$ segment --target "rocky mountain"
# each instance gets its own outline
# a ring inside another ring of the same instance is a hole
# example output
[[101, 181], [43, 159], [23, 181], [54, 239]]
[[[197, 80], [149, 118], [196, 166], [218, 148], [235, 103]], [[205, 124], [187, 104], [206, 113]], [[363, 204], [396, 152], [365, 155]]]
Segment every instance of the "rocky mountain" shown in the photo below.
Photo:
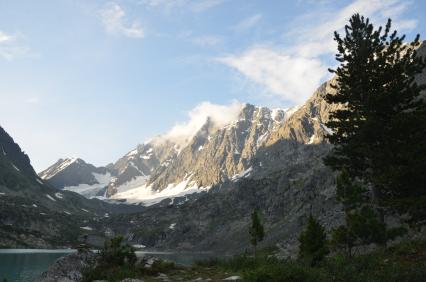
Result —
[[[224, 126], [219, 126], [208, 118], [200, 129], [183, 145], [164, 138], [157, 138], [137, 147], [107, 169], [115, 172], [108, 186], [108, 197], [144, 203], [143, 213], [117, 214], [105, 219], [99, 228], [101, 232], [110, 232], [124, 234], [127, 240], [132, 243], [158, 249], [203, 250], [214, 250], [233, 253], [244, 250], [249, 244], [248, 230], [251, 212], [256, 208], [262, 213], [267, 234], [263, 246], [278, 246], [284, 256], [294, 256], [298, 246], [297, 236], [304, 226], [310, 213], [314, 214], [328, 230], [345, 220], [342, 208], [335, 198], [335, 177], [332, 171], [323, 164], [323, 158], [332, 147], [325, 140], [325, 135], [334, 133], [325, 125], [331, 112], [336, 110], [336, 106], [327, 104], [324, 99], [325, 95], [334, 91], [331, 85], [336, 83], [335, 78], [322, 84], [302, 106], [291, 110], [272, 110], [247, 104], [242, 107], [237, 118]], [[426, 72], [416, 78], [417, 82], [425, 83]], [[418, 54], [426, 54], [426, 45], [424, 41]], [[390, 217], [392, 226], [399, 225], [398, 218]]]
[[121, 158], [112, 166], [116, 173], [114, 178], [111, 181], [108, 187], [108, 195], [110, 196], [120, 192], [122, 192], [142, 186], [146, 183], [152, 173], [161, 166], [167, 165], [170, 162], [177, 156], [179, 147], [176, 143], [166, 140], [153, 139], [149, 142], [138, 145], [137, 148], [131, 151]]
[[[329, 151], [331, 147], [324, 139], [325, 135], [334, 133], [324, 125], [328, 120], [330, 112], [335, 110], [337, 106], [327, 104], [324, 99], [325, 95], [334, 91], [330, 86], [336, 82], [334, 78], [322, 84], [307, 101], [286, 119], [265, 131], [255, 131], [253, 123], [256, 127], [263, 122], [242, 122], [244, 118], [212, 133], [208, 125], [203, 129], [166, 169], [154, 171], [148, 184], [160, 189], [169, 182], [191, 179], [185, 184], [191, 184], [192, 179], [197, 185], [212, 187], [207, 191], [164, 200], [157, 204], [146, 207], [143, 213], [113, 217], [109, 219], [111, 225], [131, 242], [161, 249], [200, 250], [214, 250], [233, 253], [244, 250], [250, 245], [248, 233], [251, 212], [255, 209], [259, 210], [265, 225], [266, 236], [262, 246], [277, 245], [282, 256], [293, 256], [297, 254], [298, 242], [297, 238], [306, 223], [309, 214], [314, 214], [328, 231], [343, 222], [344, 216], [341, 206], [335, 198], [334, 173], [322, 163], [323, 158]], [[245, 129], [262, 141], [257, 148], [249, 138], [240, 138]], [[386, 217], [390, 226], [400, 226], [399, 217], [389, 213]], [[244, 111], [250, 117], [262, 111], [256, 107], [246, 106]], [[426, 71], [415, 79], [419, 83], [425, 83]], [[426, 54], [426, 41], [418, 50], [418, 54]], [[213, 148], [198, 159], [196, 155], [208, 148]], [[425, 236], [425, 227], [418, 227], [421, 233], [416, 235]], [[222, 157], [214, 161], [216, 151]], [[232, 159], [230, 152], [239, 152]], [[265, 139], [258, 137], [267, 132]], [[240, 172], [236, 177], [228, 176]], [[229, 144], [225, 140], [232, 140]]]
[[104, 234], [97, 231], [103, 219], [115, 213], [136, 211], [141, 209], [136, 207], [108, 204], [99, 200], [89, 200], [78, 194], [67, 191], [60, 191], [42, 180], [36, 173], [31, 165], [29, 158], [14, 141], [10, 135], [0, 126], [0, 247], [67, 247], [77, 243], [80, 236], [90, 231], [93, 239], [100, 238]]
[[39, 177], [56, 188], [63, 190], [67, 190], [79, 193], [88, 198], [95, 197], [101, 197], [105, 195], [108, 186], [114, 174], [114, 170], [106, 167], [96, 167], [79, 158], [68, 158], [64, 159], [60, 159], [54, 164], [45, 170], [39, 173]]
[[165, 198], [178, 196], [208, 190], [211, 186], [227, 180], [235, 180], [250, 173], [253, 157], [266, 141], [271, 133], [278, 129], [296, 109], [285, 110], [279, 109], [271, 110], [265, 107], [258, 107], [247, 104], [242, 106], [237, 118], [224, 126], [219, 126], [211, 118], [207, 118], [203, 126], [183, 145], [174, 143], [170, 140], [163, 138], [157, 138], [129, 153], [115, 164], [131, 170], [130, 176], [139, 172], [138, 176], [121, 186], [117, 185], [118, 189], [109, 190], [109, 195], [116, 199], [125, 199], [131, 201], [141, 201], [147, 204], [155, 203]]
[[[324, 165], [322, 159], [330, 149], [330, 145], [324, 142], [324, 136], [332, 132], [324, 125], [333, 106], [327, 105], [324, 101], [324, 95], [330, 91], [331, 80], [320, 86], [314, 94], [307, 102], [292, 113], [283, 112], [283, 119], [274, 122], [274, 116], [270, 110], [247, 105], [243, 109], [240, 119], [226, 127], [217, 130], [215, 134], [202, 134], [203, 138], [197, 135], [175, 160], [174, 172], [187, 167], [193, 172], [196, 180], [203, 180], [202, 185], [212, 185], [207, 192], [188, 194], [172, 199], [166, 199], [155, 205], [147, 206], [142, 214], [121, 215], [108, 219], [117, 232], [124, 234], [129, 241], [155, 248], [191, 251], [198, 250], [214, 250], [233, 253], [239, 251], [243, 251], [250, 245], [248, 233], [251, 212], [256, 208], [262, 213], [267, 235], [263, 246], [277, 245], [284, 256], [293, 256], [298, 246], [297, 236], [304, 226], [310, 213], [315, 214], [326, 228], [330, 229], [343, 221], [343, 212], [335, 197], [334, 173]], [[185, 156], [201, 152], [205, 149], [215, 148], [195, 161], [190, 158], [190, 164], [186, 164]], [[224, 157], [220, 161], [210, 162], [209, 158], [214, 159], [214, 152]], [[156, 184], [157, 179], [153, 177], [150, 183]], [[204, 147], [197, 151], [200, 146]]]
[[133, 202], [141, 201], [147, 204], [155, 203], [167, 198], [207, 190], [213, 185], [231, 179], [235, 180], [250, 173], [253, 157], [256, 153], [266, 142], [271, 134], [275, 131], [289, 118], [296, 108], [287, 110], [279, 109], [271, 110], [265, 107], [258, 107], [247, 104], [242, 106], [237, 119], [224, 126], [220, 126], [208, 117], [203, 126], [183, 144], [160, 136], [138, 146], [114, 163], [106, 168], [97, 168], [79, 159], [62, 159], [38, 175], [59, 189], [63, 189], [77, 192], [87, 197], [102, 196], [107, 185], [107, 196], [116, 199], [124, 199]]
[[208, 119], [205, 124], [197, 133], [190, 142], [170, 164], [162, 166], [153, 173], [147, 184], [155, 190], [160, 191], [164, 189], [170, 184], [175, 184], [187, 181], [198, 187], [208, 187], [226, 180], [238, 178], [241, 173], [247, 174], [252, 164], [252, 160], [257, 151], [264, 143], [272, 132], [274, 132], [291, 114], [292, 110], [271, 110], [265, 107], [256, 107], [247, 103], [242, 108], [237, 120], [234, 121], [222, 128], [217, 128], [214, 123]]

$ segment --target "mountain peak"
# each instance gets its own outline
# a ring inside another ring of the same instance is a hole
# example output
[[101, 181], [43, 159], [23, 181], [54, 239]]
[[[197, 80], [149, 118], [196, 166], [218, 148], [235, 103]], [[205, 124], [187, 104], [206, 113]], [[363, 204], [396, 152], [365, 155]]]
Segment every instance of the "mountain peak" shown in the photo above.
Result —
[[51, 166], [45, 170], [39, 173], [39, 177], [45, 180], [47, 180], [51, 178], [67, 168], [68, 167], [75, 163], [79, 165], [85, 165], [86, 163], [85, 161], [80, 158], [74, 157], [69, 157], [65, 159], [61, 158], [55, 163]]

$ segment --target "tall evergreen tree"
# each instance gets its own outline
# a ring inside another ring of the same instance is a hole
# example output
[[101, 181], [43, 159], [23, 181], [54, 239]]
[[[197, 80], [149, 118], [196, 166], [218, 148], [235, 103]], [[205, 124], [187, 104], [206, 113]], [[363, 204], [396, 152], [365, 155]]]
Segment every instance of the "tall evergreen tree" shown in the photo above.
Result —
[[328, 252], [326, 233], [324, 227], [310, 214], [306, 228], [299, 236], [299, 258], [306, 261], [313, 266], [322, 260]]
[[346, 170], [351, 179], [360, 179], [371, 186], [376, 203], [384, 204], [384, 200], [395, 198], [425, 196], [426, 169], [426, 102], [421, 96], [421, 91], [426, 89], [424, 85], [418, 85], [414, 80], [416, 75], [420, 74], [426, 65], [426, 60], [417, 56], [416, 48], [419, 44], [419, 35], [412, 43], [404, 44], [405, 36], [398, 37], [396, 31], [390, 34], [391, 20], [389, 19], [384, 30], [381, 28], [375, 29], [368, 19], [356, 14], [351, 17], [349, 25], [345, 26], [345, 37], [343, 38], [335, 31], [335, 37], [338, 47], [336, 58], [341, 64], [336, 70], [329, 70], [337, 75], [337, 83], [333, 86], [336, 90], [336, 95], [328, 94], [326, 98], [327, 102], [341, 104], [342, 108], [330, 114], [330, 121], [326, 124], [334, 133], [328, 136], [329, 141], [335, 146], [330, 155], [325, 159], [325, 163], [336, 170]]
[[337, 187], [336, 192], [338, 201], [342, 203], [344, 208], [346, 224], [339, 226], [332, 231], [332, 238], [331, 243], [338, 248], [344, 248], [348, 256], [352, 256], [352, 248], [361, 245], [373, 243], [381, 245], [385, 245], [387, 241], [401, 235], [406, 231], [402, 228], [388, 228], [381, 219], [374, 204], [369, 200], [368, 191], [362, 182], [351, 178], [345, 169], [336, 177]]
[[251, 217], [251, 225], [249, 229], [250, 239], [250, 241], [254, 248], [254, 254], [256, 258], [256, 250], [258, 243], [262, 241], [264, 237], [264, 228], [260, 220], [260, 218], [257, 210], [255, 209], [252, 214]]

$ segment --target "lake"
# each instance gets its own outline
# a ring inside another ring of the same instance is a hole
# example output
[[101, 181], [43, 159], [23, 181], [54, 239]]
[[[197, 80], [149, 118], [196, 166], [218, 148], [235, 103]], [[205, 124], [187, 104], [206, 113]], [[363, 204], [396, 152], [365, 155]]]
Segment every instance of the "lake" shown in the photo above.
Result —
[[[3, 279], [7, 279], [8, 282], [22, 282], [37, 281], [42, 272], [46, 271], [53, 262], [60, 257], [76, 251], [71, 249], [55, 250], [31, 249], [0, 249], [0, 281], [3, 282]], [[137, 251], [136, 254], [138, 257], [149, 256], [153, 256], [178, 263], [183, 264], [192, 264], [195, 260], [211, 258], [214, 255], [207, 253], [184, 253], [162, 252], [153, 252]]]
[[76, 250], [51, 250], [29, 249], [7, 249], [1, 250], [0, 248], [0, 281], [6, 278], [8, 282], [23, 282], [36, 281], [40, 274], [44, 271], [58, 258], [62, 256], [75, 251]]

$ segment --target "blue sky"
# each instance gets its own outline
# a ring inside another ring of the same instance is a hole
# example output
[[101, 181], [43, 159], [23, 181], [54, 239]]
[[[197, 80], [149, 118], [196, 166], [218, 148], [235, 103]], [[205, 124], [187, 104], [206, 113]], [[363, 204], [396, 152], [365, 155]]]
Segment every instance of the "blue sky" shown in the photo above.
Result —
[[80, 0], [47, 0], [43, 1], [1, 0], [0, 5], [0, 125], [4, 127], [30, 156], [37, 171], [43, 169], [61, 157], [77, 156], [97, 165], [104, 165], [115, 160], [140, 143], [153, 136], [172, 130], [177, 130], [204, 118], [206, 113], [221, 114], [239, 102], [272, 107], [287, 107], [303, 103], [328, 76], [327, 68], [335, 65], [332, 32], [343, 27], [351, 13], [360, 12], [372, 18], [374, 23], [383, 24], [387, 17], [394, 19], [394, 27], [412, 38], [417, 33], [426, 34], [425, 1], [405, 1], [399, 0], [381, 1], [369, 0], [346, 1], [212, 0], [120, 0], [112, 1]]

